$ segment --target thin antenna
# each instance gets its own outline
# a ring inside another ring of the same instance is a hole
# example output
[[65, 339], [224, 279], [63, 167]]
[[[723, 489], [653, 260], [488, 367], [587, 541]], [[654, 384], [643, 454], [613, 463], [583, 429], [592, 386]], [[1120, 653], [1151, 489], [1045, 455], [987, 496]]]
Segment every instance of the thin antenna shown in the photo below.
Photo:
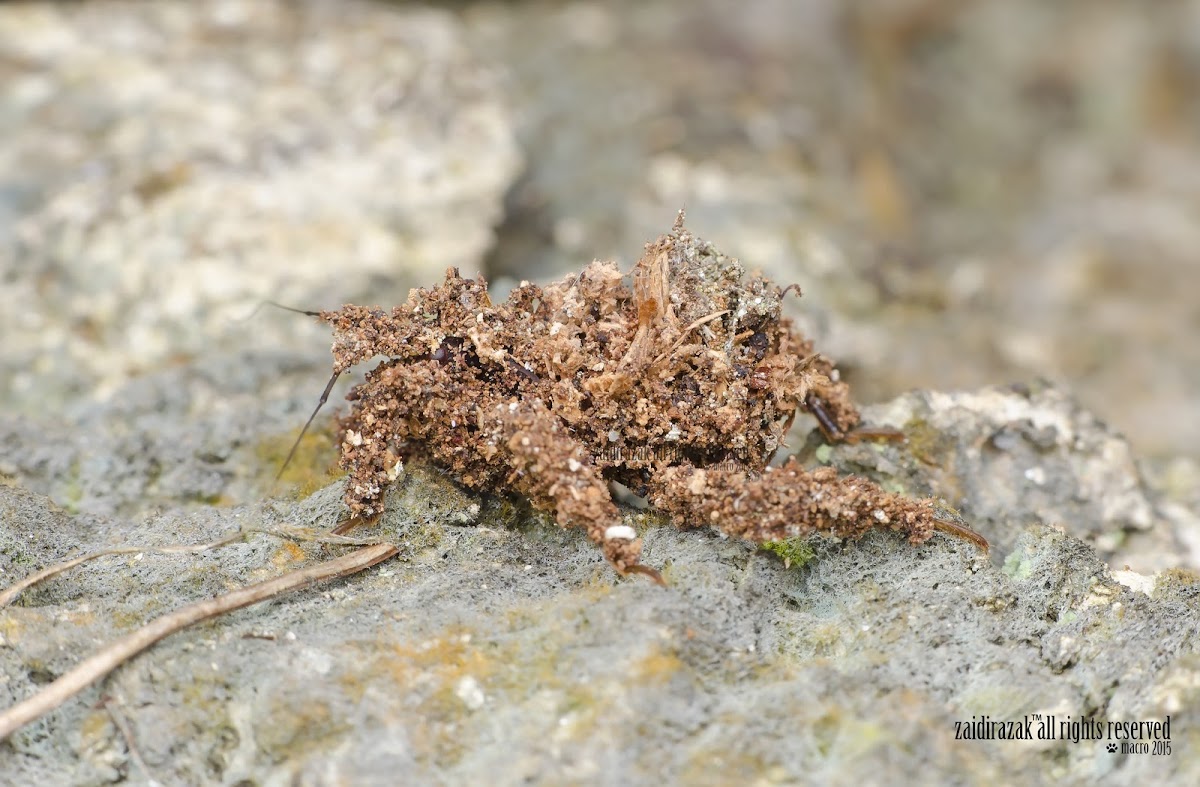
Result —
[[236, 320], [236, 322], [245, 322], [250, 320], [261, 310], [263, 306], [271, 306], [283, 310], [308, 316], [320, 316], [320, 312], [300, 309], [287, 306], [271, 300], [264, 299], [257, 304], [251, 313], [244, 317]]
[[278, 482], [286, 468], [294, 456], [302, 439], [321, 408], [327, 401], [332, 389], [341, 373], [335, 371], [326, 386], [322, 394], [316, 407], [305, 424], [275, 478], [275, 482]]

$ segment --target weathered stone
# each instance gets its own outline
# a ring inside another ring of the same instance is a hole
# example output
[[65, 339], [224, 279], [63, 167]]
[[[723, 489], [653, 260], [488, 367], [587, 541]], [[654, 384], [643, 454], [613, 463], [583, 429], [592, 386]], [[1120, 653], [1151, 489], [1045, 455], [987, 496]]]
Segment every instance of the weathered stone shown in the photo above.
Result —
[[[375, 780], [517, 783], [797, 780], [822, 777], [868, 781], [880, 771], [947, 782], [967, 772], [980, 784], [1013, 777], [1188, 782], [1200, 777], [1200, 763], [1188, 746], [1200, 721], [1195, 645], [1200, 632], [1196, 575], [1175, 569], [1150, 578], [1109, 570], [1091, 545], [1022, 514], [1010, 475], [995, 463], [970, 470], [981, 485], [992, 472], [997, 495], [1009, 494], [1010, 519], [991, 509], [984, 521], [1008, 544], [1002, 567], [956, 539], [938, 538], [919, 548], [882, 532], [845, 546], [818, 540], [814, 559], [789, 571], [776, 557], [707, 532], [656, 526], [653, 513], [629, 511], [630, 522], [645, 534], [645, 563], [665, 567], [669, 588], [616, 578], [581, 532], [561, 530], [502, 501], [466, 495], [441, 475], [415, 464], [392, 497], [379, 532], [403, 545], [402, 556], [362, 575], [234, 614], [170, 638], [0, 748], [0, 769], [21, 781], [95, 781], [123, 776], [163, 781], [368, 782]], [[3, 704], [27, 695], [99, 644], [164, 611], [329, 554], [330, 548], [284, 546], [264, 535], [206, 554], [107, 557], [34, 589], [0, 615]], [[44, 497], [0, 486], [0, 565], [6, 582], [77, 550], [130, 542], [205, 541], [244, 525], [330, 525], [339, 519], [337, 483], [299, 502], [164, 514], [145, 524], [58, 512]], [[978, 444], [1016, 410], [1073, 415], [1055, 426], [1072, 439], [1040, 454], [1068, 498], [1095, 466], [1073, 452], [1106, 434], [1055, 391], [1026, 397], [986, 389], [972, 394], [920, 393], [877, 408], [876, 413], [914, 412], [924, 402], [927, 419], [950, 418], [946, 446]], [[957, 741], [955, 722], [1036, 718], [1172, 721], [1173, 756], [1109, 755], [1104, 740]], [[939, 463], [911, 464], [890, 446], [872, 455], [893, 458], [894, 482], [911, 489], [936, 487]], [[147, 773], [133, 759], [110, 711], [128, 727]], [[1086, 536], [1091, 507], [1064, 508]], [[1111, 487], [1137, 485], [1114, 471]], [[939, 447], [936, 456], [969, 458]]]
[[1128, 442], [1062, 390], [1040, 383], [1034, 386], [995, 387], [963, 392], [915, 392], [866, 410], [868, 422], [901, 430], [907, 438], [902, 445], [869, 441], [835, 446], [811, 445], [818, 459], [844, 470], [884, 479], [898, 492], [940, 496], [992, 542], [996, 558], [1002, 560], [1026, 527], [1035, 524], [1061, 528], [1093, 545], [1102, 557], [1117, 566], [1128, 564], [1145, 573], [1178, 566], [1200, 568], [1200, 561], [1187, 546], [1193, 539], [1185, 505], [1172, 505], [1144, 483]]
[[[510, 201], [514, 213], [496, 262], [634, 254], [682, 204], [719, 246], [777, 273], [802, 259], [803, 307], [855, 378], [881, 389], [1007, 377], [1029, 367], [1099, 375], [1107, 416], [1120, 417], [1137, 440], [1190, 449], [1194, 428], [1171, 402], [1190, 402], [1189, 292], [1146, 293], [1192, 265], [1195, 229], [1171, 219], [1194, 191], [1195, 158], [1182, 143], [1164, 160], [1137, 144], [1102, 147], [1093, 133], [1006, 109], [1059, 89], [1071, 106], [1103, 108], [1114, 83], [1128, 104], [1159, 80], [1109, 54], [1190, 52], [1154, 32], [1127, 45], [1011, 48], [995, 25], [1036, 7], [1038, 36], [1103, 34], [1114, 17], [998, 0], [973, 4], [931, 28], [907, 25], [904, 2], [857, 20], [849, 4], [754, 2], [729, 26], [713, 4], [640, 3], [626, 15], [595, 4], [493, 4], [467, 12], [468, 39], [447, 14], [351, 3], [101, 3], [0, 5], [0, 402], [0, 586], [72, 554], [108, 546], [203, 542], [244, 527], [328, 527], [339, 520], [341, 488], [323, 475], [337, 448], [313, 443], [294, 461], [317, 491], [294, 501], [274, 499], [269, 482], [320, 388], [326, 335], [297, 317], [230, 324], [262, 295], [309, 308], [358, 298], [399, 303], [409, 283], [430, 284], [446, 264], [475, 265], [516, 164], [507, 119], [479, 57], [515, 52], [525, 139], [538, 160]], [[398, 484], [378, 532], [403, 544], [402, 556], [366, 573], [238, 612], [170, 638], [0, 746], [0, 775], [14, 783], [558, 783], [874, 783], [878, 781], [1200, 783], [1200, 671], [1196, 565], [1200, 538], [1194, 463], [1158, 464], [1147, 487], [1127, 444], [1059, 389], [917, 392], [868, 411], [872, 421], [904, 428], [909, 442], [811, 448], [815, 459], [870, 475], [900, 492], [940, 494], [995, 542], [994, 560], [941, 536], [917, 549], [886, 533], [845, 545], [818, 542], [802, 568], [711, 533], [661, 527], [652, 512], [626, 512], [671, 585], [618, 580], [581, 533], [560, 530], [514, 503], [473, 496], [416, 463]], [[102, 644], [167, 611], [329, 556], [339, 550], [254, 535], [216, 552], [107, 556], [34, 588], [0, 614], [0, 707], [26, 697]], [[1025, 718], [1172, 721], [1171, 756], [1108, 753], [1102, 740], [958, 741], [956, 722]], [[932, 111], [906, 118], [857, 113], [872, 76], [853, 64], [870, 41], [886, 63], [918, 59], [935, 86], [949, 73], [957, 89], [919, 94]], [[894, 253], [860, 235], [862, 211], [887, 207], [889, 181], [915, 232]], [[1029, 172], [1030, 139], [1056, 141]], [[997, 172], [1032, 191], [998, 189]], [[1102, 223], [1071, 218], [1108, 206]]]
[[6, 344], [0, 358], [0, 403], [33, 413], [82, 395], [109, 395], [122, 381], [168, 362], [238, 348], [278, 349], [319, 345], [323, 333], [303, 320], [258, 314], [253, 323], [240, 322], [265, 297], [310, 310], [350, 302], [402, 300], [408, 288], [454, 266], [476, 271], [501, 213], [502, 196], [517, 172], [518, 154], [494, 74], [471, 55], [452, 16], [431, 10], [398, 10], [366, 2], [221, 0], [213, 3], [132, 3], [117, 0], [86, 4], [21, 3], [0, 8], [0, 321]]

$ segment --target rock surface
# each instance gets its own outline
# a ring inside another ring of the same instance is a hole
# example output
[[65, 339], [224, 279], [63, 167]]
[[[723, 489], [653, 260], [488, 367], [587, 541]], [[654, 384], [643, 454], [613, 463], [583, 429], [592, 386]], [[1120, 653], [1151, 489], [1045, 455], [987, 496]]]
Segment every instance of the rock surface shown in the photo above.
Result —
[[1197, 456], [1200, 443], [1200, 354], [1195, 293], [1176, 284], [1196, 278], [1200, 195], [1200, 41], [1195, 0], [1165, 0], [1152, 13], [1122, 0], [1046, 3], [1041, 0], [897, 0], [881, 3], [834, 0], [747, 0], [733, 12], [723, 0], [618, 2], [469, 3], [463, 16], [474, 51], [510, 67], [520, 138], [535, 155], [513, 193], [492, 266], [518, 279], [555, 275], [596, 256], [630, 263], [683, 205], [704, 237], [806, 293], [798, 313], [817, 345], [849, 365], [849, 380], [870, 400], [889, 398], [911, 388], [968, 388], [1040, 375], [1071, 386], [1089, 408], [1104, 413], [1146, 456]]
[[[327, 334], [288, 314], [230, 323], [263, 295], [311, 308], [357, 298], [398, 301], [411, 282], [435, 282], [445, 264], [477, 265], [517, 162], [508, 115], [479, 56], [513, 64], [525, 108], [520, 130], [535, 163], [509, 201], [514, 217], [489, 262], [500, 269], [541, 231], [545, 266], [640, 249], [686, 201], [698, 232], [740, 257], [779, 271], [805, 261], [803, 309], [853, 363], [855, 382], [887, 378], [878, 389], [972, 375], [1007, 380], [1018, 366], [995, 364], [998, 345], [1020, 355], [1034, 329], [1060, 337], [1045, 361], [1111, 358], [1105, 414], [1134, 415], [1158, 447], [1196, 444], [1172, 407], [1134, 407], [1197, 389], [1172, 334], [1140, 375], [1128, 351], [1190, 308], [1179, 287], [1160, 317], [1098, 285], [1161, 239], [1151, 282], [1178, 271], [1191, 235], [1157, 194], [1192, 194], [1190, 146], [1173, 147], [1172, 180], [1128, 131], [1099, 146], [1082, 121], [1030, 171], [1014, 165], [1053, 108], [1008, 114], [978, 143], [976, 106], [1002, 106], [1014, 84], [1067, 92], [1095, 108], [1105, 79], [1136, 99], [1122, 67], [1096, 73], [1090, 47], [1048, 48], [1062, 63], [983, 46], [987, 32], [1043, 4], [997, 0], [911, 27], [905, 2], [859, 20], [847, 3], [754, 1], [733, 25], [712, 4], [640, 3], [627, 17], [596, 4], [481, 4], [451, 14], [354, 3], [2, 4], [0, 9], [0, 586], [69, 556], [104, 547], [205, 542], [246, 528], [329, 528], [342, 514], [328, 419], [320, 418], [289, 473], [293, 498], [271, 480], [325, 379]], [[670, 587], [617, 578], [581, 533], [560, 530], [512, 501], [468, 495], [439, 474], [413, 463], [374, 535], [398, 540], [402, 555], [365, 573], [243, 610], [171, 637], [0, 746], [0, 780], [16, 783], [832, 783], [882, 782], [1196, 784], [1200, 775], [1200, 472], [1188, 456], [1142, 466], [1126, 441], [1057, 387], [916, 391], [867, 410], [867, 420], [904, 429], [908, 443], [827, 446], [800, 433], [796, 443], [808, 461], [868, 475], [905, 494], [936, 493], [997, 545], [990, 558], [943, 536], [916, 549], [885, 533], [851, 544], [820, 542], [802, 565], [704, 531], [675, 531], [648, 511], [626, 511]], [[244, 541], [197, 555], [132, 554], [102, 558], [38, 586], [0, 612], [0, 707], [28, 696], [102, 645], [165, 612], [345, 551], [248, 532]], [[909, 125], [885, 111], [897, 138], [879, 141], [850, 109], [870, 73], [845, 62], [843, 34], [886, 64], [936, 50], [926, 75], [953, 74], [978, 102], [940, 102]], [[1115, 740], [958, 741], [956, 722], [1035, 718], [1172, 721], [1170, 756], [1106, 751]], [[1085, 222], [1010, 266], [1001, 251], [1091, 194], [1102, 203], [1125, 187], [1119, 159], [1142, 173], [1136, 206], [1156, 221], [1125, 224], [1131, 257], [1074, 253], [1098, 238]], [[909, 211], [911, 251], [938, 251], [927, 264], [853, 237], [865, 225], [889, 231], [887, 181], [940, 197]], [[1039, 201], [988, 186], [999, 170], [1038, 184], [1048, 169], [1064, 175]], [[1189, 51], [1194, 44], [1157, 29], [1099, 52]], [[934, 152], [961, 162], [945, 184], [930, 165], [927, 121], [957, 130]], [[1033, 304], [1042, 316], [1012, 335], [977, 317]], [[1105, 29], [1103, 18], [1048, 10], [1039, 31]], [[1112, 317], [1131, 330], [1109, 356], [1110, 327]], [[1052, 285], [1031, 272], [1055, 260]]]
[[[867, 411], [875, 421], [922, 418], [947, 429], [932, 441], [919, 428], [906, 446], [818, 448], [813, 456], [911, 490], [954, 488], [947, 479], [971, 478], [961, 510], [997, 543], [1004, 557], [1000, 566], [964, 543], [941, 537], [918, 549], [884, 533], [845, 546], [819, 540], [809, 563], [789, 569], [775, 556], [705, 531], [676, 531], [650, 513], [629, 511], [627, 520], [646, 535], [645, 563], [662, 567], [671, 587], [618, 579], [580, 532], [563, 531], [507, 501], [468, 495], [439, 474], [416, 465], [391, 499], [379, 533], [402, 544], [402, 556], [364, 574], [242, 611], [170, 638], [0, 748], [0, 770], [22, 782], [195, 781], [320, 784], [377, 780], [520, 783], [873, 782], [882, 768], [897, 776], [983, 784], [1012, 779], [1184, 783], [1200, 778], [1200, 677], [1198, 580], [1194, 572], [1111, 572], [1086, 539], [1132, 526], [1162, 527], [1124, 456], [1128, 449], [1057, 392], [982, 391], [962, 394], [918, 393]], [[85, 653], [163, 612], [339, 551], [260, 535], [203, 555], [126, 555], [102, 559], [31, 590], [0, 615], [2, 694], [6, 706], [70, 667]], [[6, 583], [69, 554], [113, 545], [203, 542], [244, 527], [329, 526], [341, 516], [339, 483], [298, 501], [166, 511], [130, 519], [66, 513], [42, 496], [12, 484], [0, 487], [0, 567]], [[1036, 718], [1172, 721], [1172, 756], [1108, 754], [1108, 740], [956, 741], [955, 722]], [[1055, 482], [1031, 497], [1022, 471], [1031, 451]], [[1100, 473], [1113, 498], [1079, 497]], [[1055, 420], [1058, 431], [1036, 447], [1041, 421]], [[1028, 420], [1031, 431], [995, 448]]]
[[818, 459], [835, 464], [840, 469], [876, 477], [900, 493], [938, 496], [946, 501], [993, 543], [993, 557], [1003, 561], [1026, 526], [1037, 524], [1060, 528], [1094, 546], [1101, 558], [1116, 566], [1129, 565], [1148, 572], [1177, 567], [1200, 568], [1200, 553], [1193, 548], [1200, 536], [1198, 523], [1184, 514], [1196, 509], [1177, 505], [1144, 482], [1128, 442], [1060, 389], [1042, 383], [959, 392], [915, 392], [869, 409], [867, 414], [873, 425], [893, 427], [905, 433], [909, 445], [901, 452], [884, 445], [867, 443], [825, 446], [818, 441], [808, 446]]
[[361, 2], [268, 2], [225, 0], [212, 3], [17, 4], [0, 9], [0, 294], [0, 328], [7, 342], [0, 373], [0, 404], [34, 412], [88, 395], [109, 395], [122, 381], [165, 363], [231, 350], [318, 346], [320, 333], [306, 321], [257, 316], [252, 326], [240, 321], [265, 297], [310, 310], [367, 300], [390, 303], [451, 265], [477, 271], [519, 160], [508, 114], [497, 95], [494, 74], [471, 56], [452, 17], [432, 10], [396, 10]]

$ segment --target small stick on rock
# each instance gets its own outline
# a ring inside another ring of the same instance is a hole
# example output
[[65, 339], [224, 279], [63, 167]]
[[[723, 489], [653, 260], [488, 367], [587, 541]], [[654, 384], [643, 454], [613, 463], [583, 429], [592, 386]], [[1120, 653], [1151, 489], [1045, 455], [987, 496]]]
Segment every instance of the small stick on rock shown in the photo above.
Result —
[[50, 712], [93, 683], [105, 677], [123, 663], [168, 636], [194, 624], [314, 583], [356, 573], [396, 555], [399, 551], [394, 544], [383, 543], [361, 549], [344, 556], [239, 589], [215, 598], [194, 603], [162, 616], [106, 646], [32, 696], [0, 714], [0, 741], [6, 740], [16, 730]]
[[132, 730], [119, 706], [123, 705], [119, 698], [112, 696], [107, 696], [101, 698], [101, 704], [108, 713], [112, 721], [125, 741], [129, 757], [137, 767], [150, 785], [160, 785], [163, 784], [153, 777], [148, 767], [143, 759], [137, 746]]
[[0, 609], [13, 601], [25, 590], [41, 582], [89, 561], [102, 557], [112, 555], [150, 553], [181, 553], [200, 552], [221, 547], [240, 540], [246, 536], [248, 531], [240, 530], [230, 535], [212, 542], [196, 545], [174, 545], [162, 547], [122, 547], [103, 550], [87, 554], [52, 565], [19, 581], [0, 593]]
[[239, 541], [250, 535], [263, 534], [291, 540], [350, 546], [368, 546], [380, 543], [379, 539], [364, 539], [347, 537], [333, 532], [316, 532], [312, 529], [292, 526], [282, 526], [274, 528], [245, 527], [223, 538], [207, 543], [192, 545], [185, 544], [154, 547], [118, 547], [94, 552], [55, 564], [22, 579], [0, 593], [0, 609], [11, 603], [22, 593], [33, 586], [84, 563], [106, 556], [128, 554], [173, 554], [201, 552], [219, 548]]

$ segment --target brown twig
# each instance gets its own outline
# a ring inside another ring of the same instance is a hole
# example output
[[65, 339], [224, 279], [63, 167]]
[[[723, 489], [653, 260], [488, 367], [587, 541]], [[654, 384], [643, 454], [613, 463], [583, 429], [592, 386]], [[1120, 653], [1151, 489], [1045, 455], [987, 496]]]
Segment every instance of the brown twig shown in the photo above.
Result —
[[84, 563], [102, 557], [114, 555], [147, 553], [154, 554], [173, 554], [201, 552], [222, 547], [236, 542], [249, 535], [262, 534], [298, 541], [305, 541], [337, 545], [362, 546], [378, 544], [378, 539], [361, 539], [349, 537], [333, 532], [316, 532], [310, 528], [282, 526], [277, 528], [264, 528], [246, 527], [230, 535], [208, 543], [193, 545], [172, 545], [157, 547], [118, 547], [91, 553], [52, 565], [19, 581], [0, 593], [0, 609], [12, 603], [22, 592], [43, 581]]
[[124, 739], [129, 757], [150, 784], [162, 784], [154, 778], [142, 757], [138, 748], [131, 728], [126, 720], [121, 708], [123, 704], [117, 696], [106, 696], [101, 699], [101, 704], [108, 713], [114, 725]]
[[314, 583], [352, 574], [370, 567], [397, 554], [399, 550], [394, 544], [383, 543], [361, 549], [344, 556], [239, 589], [215, 598], [194, 603], [160, 617], [104, 647], [37, 693], [0, 714], [0, 742], [6, 739], [16, 730], [48, 713], [90, 685], [106, 676], [123, 663], [168, 636], [194, 624]]
[[241, 529], [237, 532], [212, 542], [196, 545], [174, 545], [162, 547], [122, 547], [103, 550], [88, 554], [55, 564], [24, 578], [0, 593], [0, 609], [15, 600], [25, 590], [40, 582], [55, 576], [81, 564], [104, 556], [125, 554], [152, 553], [184, 553], [205, 551], [227, 545], [243, 538], [248, 532]]

